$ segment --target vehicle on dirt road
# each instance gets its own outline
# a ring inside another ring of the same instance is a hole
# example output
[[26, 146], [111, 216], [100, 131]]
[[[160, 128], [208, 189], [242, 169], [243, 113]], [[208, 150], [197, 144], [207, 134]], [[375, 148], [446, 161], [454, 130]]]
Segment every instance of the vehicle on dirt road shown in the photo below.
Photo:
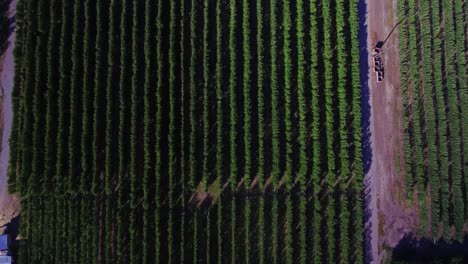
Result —
[[377, 82], [382, 82], [384, 77], [384, 69], [382, 60], [381, 56], [382, 52], [381, 47], [381, 44], [379, 48], [379, 43], [382, 43], [380, 40], [372, 49], [373, 72], [375, 72]]
[[12, 258], [10, 255], [10, 251], [9, 247], [10, 243], [10, 239], [9, 235], [5, 234], [4, 235], [0, 235], [0, 264], [11, 264], [12, 262]]

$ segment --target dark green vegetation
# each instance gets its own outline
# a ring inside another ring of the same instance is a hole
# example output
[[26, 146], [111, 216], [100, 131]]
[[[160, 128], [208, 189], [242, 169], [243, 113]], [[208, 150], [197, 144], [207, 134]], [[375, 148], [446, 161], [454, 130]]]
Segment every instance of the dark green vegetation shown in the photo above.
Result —
[[[438, 1], [407, 0], [399, 2], [399, 17], [409, 17], [400, 27], [400, 45], [402, 60], [402, 78], [405, 130], [405, 154], [406, 166], [407, 194], [410, 199], [416, 198], [421, 215], [421, 234], [431, 234], [434, 238], [462, 239], [464, 235], [464, 226], [467, 222], [468, 210], [468, 158], [466, 154], [468, 147], [468, 92], [468, 71], [466, 51], [468, 38], [466, 29], [468, 10], [465, 1], [459, 0]], [[418, 195], [414, 196], [415, 191]]]
[[19, 192], [22, 199], [22, 236], [28, 240], [20, 250], [20, 263], [156, 263], [220, 262], [245, 263], [363, 263], [363, 167], [361, 158], [360, 97], [357, 34], [357, 5], [342, 0], [328, 1], [242, 1], [174, 0], [119, 1], [101, 0], [95, 1], [23, 0], [18, 2], [16, 64], [14, 99], [15, 118], [11, 141], [10, 190]]

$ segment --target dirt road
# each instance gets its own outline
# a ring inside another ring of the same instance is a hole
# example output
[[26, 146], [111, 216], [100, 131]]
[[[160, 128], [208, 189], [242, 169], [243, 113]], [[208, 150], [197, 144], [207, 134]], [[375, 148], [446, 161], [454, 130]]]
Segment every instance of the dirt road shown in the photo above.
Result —
[[[8, 222], [19, 213], [19, 201], [17, 197], [8, 193], [7, 186], [7, 177], [9, 157], [9, 139], [11, 131], [12, 119], [12, 108], [11, 95], [13, 87], [14, 71], [13, 51], [14, 47], [15, 33], [13, 32], [9, 38], [9, 46], [8, 48], [0, 59], [0, 82], [2, 94], [1, 93], [2, 106], [0, 115], [3, 115], [0, 119], [2, 123], [0, 127], [3, 131], [1, 140], [0, 165], [0, 226], [1, 226]], [[16, 1], [11, 1], [10, 6], [10, 17], [14, 16], [16, 8]]]
[[[400, 82], [400, 60], [398, 42], [398, 30], [397, 28], [384, 45], [382, 58], [385, 69], [385, 77], [383, 82], [377, 83], [374, 71], [370, 70], [369, 75], [370, 106], [371, 110], [370, 125], [372, 156], [371, 166], [366, 176], [370, 186], [371, 233], [372, 263], [380, 263], [389, 256], [388, 247], [393, 247], [398, 243], [405, 233], [411, 232], [418, 223], [418, 213], [414, 208], [410, 208], [404, 197], [405, 189], [404, 171], [401, 171], [404, 163], [402, 145], [403, 130], [402, 123], [402, 108]], [[384, 41], [398, 21], [397, 14], [397, 0], [367, 0], [368, 51], [371, 55], [370, 50], [377, 41]], [[371, 56], [369, 56], [369, 66], [372, 66]]]

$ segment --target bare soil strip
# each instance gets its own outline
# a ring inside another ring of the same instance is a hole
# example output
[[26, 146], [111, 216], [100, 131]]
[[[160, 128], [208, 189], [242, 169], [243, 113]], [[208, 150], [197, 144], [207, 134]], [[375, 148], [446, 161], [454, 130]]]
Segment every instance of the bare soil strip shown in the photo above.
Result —
[[[402, 108], [400, 80], [400, 61], [398, 41], [398, 29], [396, 29], [383, 46], [382, 60], [384, 65], [385, 76], [383, 82], [378, 83], [374, 72], [369, 71], [369, 82], [371, 114], [370, 121], [372, 156], [372, 162], [369, 171], [366, 175], [366, 181], [369, 185], [371, 200], [370, 199], [371, 218], [369, 223], [371, 232], [372, 263], [381, 263], [390, 256], [388, 249], [395, 246], [406, 233], [411, 233], [419, 223], [419, 214], [416, 208], [412, 208], [405, 198], [403, 143]], [[379, 41], [384, 41], [398, 21], [397, 12], [397, 0], [367, 0], [368, 49], [370, 54], [371, 48]], [[369, 55], [369, 66], [373, 65]]]
[[[9, 46], [8, 48], [0, 59], [0, 83], [2, 90], [1, 98], [2, 102], [1, 113], [0, 111], [1, 119], [0, 129], [2, 130], [1, 136], [0, 165], [0, 226], [2, 226], [8, 222], [19, 213], [19, 201], [17, 196], [9, 194], [7, 188], [8, 165], [9, 161], [9, 139], [11, 131], [12, 119], [12, 112], [11, 95], [13, 87], [14, 71], [13, 51], [15, 42], [15, 32], [13, 32], [9, 38]], [[11, 1], [10, 6], [10, 12], [9, 16], [12, 17], [15, 15], [16, 7], [16, 1]]]

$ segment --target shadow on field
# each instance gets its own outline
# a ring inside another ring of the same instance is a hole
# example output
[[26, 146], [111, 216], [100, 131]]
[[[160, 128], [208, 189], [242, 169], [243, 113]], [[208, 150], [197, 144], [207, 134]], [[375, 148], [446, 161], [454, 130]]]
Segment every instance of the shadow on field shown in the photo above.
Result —
[[407, 234], [402, 238], [397, 246], [393, 250], [393, 261], [402, 261], [414, 263], [432, 263], [437, 261], [439, 263], [453, 263], [458, 260], [458, 263], [468, 263], [468, 237], [465, 236], [463, 243], [456, 241], [451, 241], [449, 242], [442, 240], [435, 241], [424, 238], [418, 240], [411, 234]]
[[0, 0], [0, 56], [2, 56], [7, 49], [10, 44], [9, 40], [8, 39], [14, 31], [15, 23], [15, 16], [9, 17], [9, 8], [12, 1], [13, 0]]
[[370, 124], [371, 113], [370, 100], [370, 93], [368, 83], [368, 75], [369, 69], [368, 60], [367, 39], [368, 35], [366, 22], [367, 10], [366, 12], [367, 6], [365, 0], [359, 0], [359, 35], [360, 61], [360, 71], [361, 93], [361, 102], [362, 118], [361, 116], [363, 139], [363, 157], [364, 173], [367, 174], [370, 168], [372, 161], [372, 156]]
[[[358, 33], [360, 57], [359, 61], [360, 67], [361, 100], [361, 108], [362, 114], [361, 118], [362, 130], [362, 148], [364, 172], [365, 176], [369, 171], [372, 161], [371, 137], [370, 126], [371, 109], [370, 106], [370, 95], [368, 83], [368, 70], [369, 72], [367, 42], [368, 36], [366, 20], [367, 12], [367, 4], [365, 0], [359, 0], [358, 5], [359, 27], [359, 31]], [[365, 223], [364, 236], [365, 263], [370, 263], [372, 260], [371, 236], [372, 224], [370, 221], [371, 217], [370, 200], [371, 202], [370, 189], [370, 180], [366, 177], [365, 178], [364, 187], [365, 185], [364, 196], [364, 219]]]

